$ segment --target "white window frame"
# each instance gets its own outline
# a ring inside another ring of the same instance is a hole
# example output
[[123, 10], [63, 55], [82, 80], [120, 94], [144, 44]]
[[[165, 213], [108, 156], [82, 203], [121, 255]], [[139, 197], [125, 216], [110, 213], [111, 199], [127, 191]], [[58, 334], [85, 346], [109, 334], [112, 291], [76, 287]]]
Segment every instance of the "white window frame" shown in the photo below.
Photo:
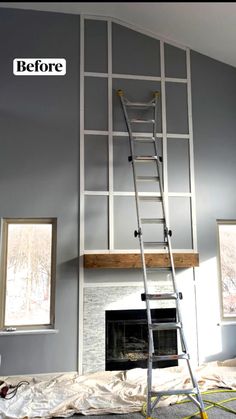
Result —
[[[220, 232], [220, 226], [225, 225], [231, 225], [236, 227], [236, 220], [231, 219], [229, 220], [225, 220], [221, 219], [223, 220], [216, 220], [217, 222], [217, 244], [218, 250], [217, 248], [218, 269], [218, 284], [219, 288], [220, 304], [220, 310], [221, 320], [225, 323], [236, 323], [236, 309], [234, 314], [230, 315], [226, 315], [224, 312], [224, 308], [223, 287], [222, 269], [221, 262], [221, 253]], [[235, 287], [235, 294], [236, 292], [236, 285]]]
[[[1, 254], [0, 277], [0, 305], [1, 303], [0, 312], [0, 334], [5, 332], [40, 331], [50, 329], [54, 329], [55, 323], [55, 290], [56, 268], [56, 248], [57, 226], [57, 218], [1, 218]], [[52, 227], [52, 235], [51, 258], [51, 275], [50, 298], [50, 322], [49, 324], [15, 325], [5, 325], [5, 317], [6, 295], [7, 267], [7, 259], [8, 237], [8, 226], [12, 224], [50, 224]]]

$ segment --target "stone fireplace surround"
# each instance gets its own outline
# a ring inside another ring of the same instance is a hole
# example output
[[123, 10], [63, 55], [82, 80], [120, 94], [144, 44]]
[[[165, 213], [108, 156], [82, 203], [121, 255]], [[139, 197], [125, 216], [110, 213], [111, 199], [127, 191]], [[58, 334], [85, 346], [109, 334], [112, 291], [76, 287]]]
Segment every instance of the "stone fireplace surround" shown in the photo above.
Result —
[[[143, 293], [143, 288], [142, 273], [138, 270], [128, 270], [128, 282], [126, 270], [101, 270], [85, 269], [85, 279], [83, 291], [84, 308], [83, 325], [83, 335], [79, 337], [83, 339], [82, 374], [105, 370], [105, 314], [106, 310], [120, 310], [145, 309], [145, 303], [141, 301], [141, 293]], [[181, 308], [183, 319], [185, 333], [190, 353], [192, 364], [197, 365], [198, 361], [197, 328], [195, 301], [195, 286], [193, 274], [193, 268], [181, 269], [177, 271], [177, 282], [179, 291], [183, 293], [183, 299], [181, 302]], [[149, 282], [149, 292], [168, 292], [172, 291], [172, 283], [161, 275], [158, 281]], [[151, 308], [164, 308], [175, 307], [174, 301], [164, 301], [154, 302], [151, 302]]]
[[[127, 286], [123, 283], [118, 285], [112, 284], [102, 285], [100, 284], [85, 286], [84, 291], [84, 322], [83, 326], [84, 330], [83, 337], [83, 344], [84, 348], [83, 355], [83, 373], [86, 373], [105, 370], [105, 312], [108, 310], [114, 310], [145, 309], [145, 303], [141, 301], [141, 294], [143, 291], [143, 286], [141, 282], [139, 286], [136, 282]], [[153, 302], [152, 308], [156, 308], [175, 307], [172, 302], [161, 301], [160, 303]], [[168, 287], [163, 281], [162, 286], [162, 292], [168, 292]], [[153, 284], [150, 288], [150, 292], [158, 292], [157, 287]]]

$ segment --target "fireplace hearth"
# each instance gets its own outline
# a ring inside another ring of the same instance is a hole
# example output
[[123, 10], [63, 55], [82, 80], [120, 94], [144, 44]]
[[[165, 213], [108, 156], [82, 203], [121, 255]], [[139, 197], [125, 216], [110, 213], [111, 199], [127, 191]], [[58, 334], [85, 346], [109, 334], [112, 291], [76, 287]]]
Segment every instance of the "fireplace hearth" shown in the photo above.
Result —
[[[146, 310], [141, 309], [137, 310], [111, 310], [105, 312], [106, 328], [106, 370], [121, 370], [135, 368], [146, 368], [148, 356], [148, 330], [147, 325]], [[177, 354], [177, 334], [176, 330], [161, 330], [153, 332], [155, 352], [155, 355]], [[176, 322], [176, 308], [151, 309], [153, 322]], [[153, 368], [158, 368], [174, 366], [178, 365], [178, 360], [171, 361], [158, 361], [153, 363]]]

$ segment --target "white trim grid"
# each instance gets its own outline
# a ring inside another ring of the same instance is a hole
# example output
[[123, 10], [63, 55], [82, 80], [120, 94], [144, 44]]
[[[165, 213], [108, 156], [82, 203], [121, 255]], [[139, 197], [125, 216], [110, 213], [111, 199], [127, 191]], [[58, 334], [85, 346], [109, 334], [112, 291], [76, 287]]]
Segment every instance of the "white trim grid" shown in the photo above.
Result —
[[[157, 81], [161, 81], [162, 121], [162, 133], [157, 133], [157, 138], [163, 138], [164, 192], [167, 198], [171, 196], [182, 197], [189, 197], [191, 204], [191, 216], [193, 248], [195, 253], [197, 249], [196, 220], [195, 195], [194, 170], [193, 141], [192, 118], [191, 83], [190, 56], [189, 49], [163, 38], [155, 36], [153, 34], [112, 18], [86, 15], [81, 15], [80, 20], [81, 24], [80, 29], [80, 124], [80, 189], [81, 193], [80, 200], [80, 248], [79, 271], [80, 275], [79, 286], [78, 355], [78, 371], [82, 374], [83, 342], [83, 293], [84, 287], [93, 286], [84, 283], [84, 278], [83, 255], [90, 253], [132, 253], [140, 250], [138, 249], [129, 249], [127, 250], [114, 248], [114, 196], [134, 196], [134, 192], [114, 191], [113, 166], [113, 137], [128, 137], [127, 132], [123, 132], [113, 131], [113, 116], [112, 83], [113, 79], [124, 79]], [[133, 30], [152, 37], [160, 41], [160, 51], [161, 73], [160, 77], [126, 74], [112, 74], [112, 23], [119, 24]], [[84, 139], [85, 135], [103, 135], [108, 137], [108, 191], [89, 191], [84, 189]], [[85, 250], [84, 245], [85, 236], [84, 227], [84, 204], [85, 196], [107, 196], [109, 204], [108, 218], [109, 222], [109, 248], [106, 250]], [[107, 78], [108, 82], [108, 130], [84, 130], [84, 85], [85, 77], [94, 77]], [[98, 20], [107, 22], [108, 73], [84, 72], [84, 23], [86, 19], [91, 20]], [[189, 148], [190, 188], [190, 192], [168, 192], [168, 185], [167, 156], [167, 141], [170, 139], [186, 139], [189, 143]], [[166, 123], [166, 103], [165, 82], [181, 83], [186, 84], [187, 89], [189, 134], [168, 133]], [[165, 77], [165, 69], [164, 44], [166, 43], [175, 46], [186, 51], [186, 56], [187, 78], [173, 78]], [[138, 136], [151, 136], [151, 133], [134, 133]], [[174, 252], [193, 252], [189, 249], [178, 249]], [[168, 199], [166, 199], [167, 206], [167, 218], [168, 220], [169, 210]], [[144, 192], [143, 196], [153, 195], [153, 193]], [[106, 285], [110, 287], [110, 282]]]
[[[114, 192], [113, 187], [113, 137], [127, 137], [127, 132], [118, 132], [112, 130], [112, 82], [113, 78], [127, 79], [150, 80], [161, 81], [162, 119], [162, 133], [157, 133], [157, 138], [163, 138], [163, 142], [164, 192], [167, 198], [171, 196], [186, 197], [190, 197], [191, 211], [192, 240], [193, 244], [193, 249], [195, 252], [197, 248], [196, 231], [196, 224], [194, 176], [192, 127], [191, 96], [190, 61], [189, 48], [183, 48], [186, 52], [187, 79], [177, 78], [169, 78], [165, 77], [165, 68], [164, 41], [160, 41], [161, 69], [161, 77], [145, 76], [128, 74], [112, 74], [112, 24], [114, 20], [110, 18], [102, 18], [98, 20], [107, 21], [108, 29], [108, 73], [84, 72], [84, 77], [103, 77], [108, 78], [108, 131], [92, 130], [84, 130], [84, 135], [108, 135], [108, 162], [109, 184], [109, 191], [84, 191], [85, 195], [109, 196], [109, 250], [114, 249], [114, 196], [133, 196], [134, 193], [118, 191]], [[190, 193], [184, 193], [180, 192], [176, 193], [168, 192], [167, 144], [168, 139], [179, 139], [189, 139], [189, 150], [190, 160], [189, 164], [190, 170]], [[168, 133], [166, 123], [166, 103], [165, 82], [178, 82], [187, 84], [188, 116], [189, 134]], [[135, 135], [140, 136], [146, 135], [151, 137], [151, 133], [134, 133]], [[169, 216], [168, 199], [166, 199], [167, 221]]]

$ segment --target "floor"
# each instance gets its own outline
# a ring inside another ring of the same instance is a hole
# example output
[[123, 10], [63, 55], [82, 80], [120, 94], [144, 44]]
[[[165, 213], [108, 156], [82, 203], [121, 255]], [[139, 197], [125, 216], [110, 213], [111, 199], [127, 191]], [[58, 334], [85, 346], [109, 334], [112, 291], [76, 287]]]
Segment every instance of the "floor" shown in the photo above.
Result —
[[[232, 419], [236, 417], [236, 393], [222, 392], [223, 393], [218, 393], [203, 395], [203, 399], [206, 400], [217, 403], [221, 403], [221, 408], [220, 406], [216, 406], [206, 410], [209, 419]], [[200, 417], [194, 414], [197, 412], [197, 408], [193, 404], [192, 402], [188, 402], [165, 407], [160, 407], [153, 412], [152, 419], [196, 419]], [[137, 412], [138, 413], [133, 413], [117, 415], [103, 415], [99, 416], [95, 415], [88, 416], [76, 415], [72, 416], [72, 418], [77, 419], [117, 419], [139, 419], [143, 419], [144, 417], [141, 413]], [[209, 403], [205, 403], [206, 407], [211, 405]], [[227, 403], [226, 401], [230, 399], [234, 399]], [[232, 409], [234, 413], [229, 411]], [[229, 410], [224, 410], [224, 408], [229, 409]]]

